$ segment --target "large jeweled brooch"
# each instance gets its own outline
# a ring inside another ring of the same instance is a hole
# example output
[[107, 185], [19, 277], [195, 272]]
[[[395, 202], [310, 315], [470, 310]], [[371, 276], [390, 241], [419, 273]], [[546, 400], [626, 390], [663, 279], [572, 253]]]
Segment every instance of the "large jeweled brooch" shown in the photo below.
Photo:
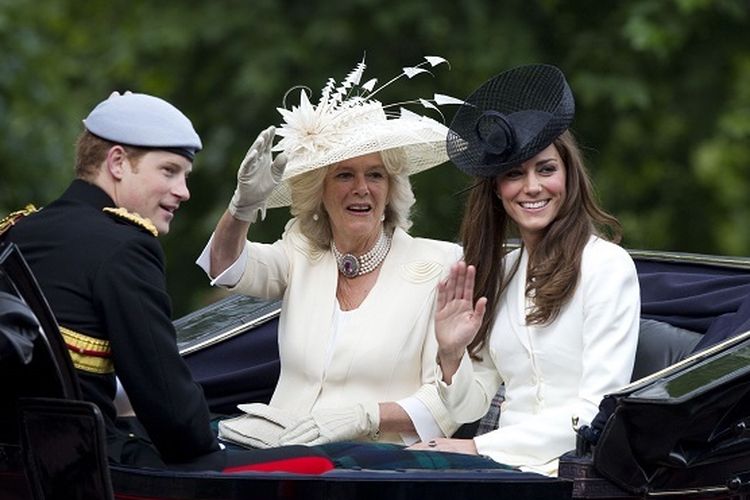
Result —
[[384, 232], [382, 230], [376, 244], [369, 251], [359, 256], [348, 253], [342, 254], [337, 248], [332, 240], [331, 247], [336, 260], [339, 271], [347, 278], [352, 278], [372, 272], [380, 265], [387, 255], [391, 244], [391, 237]]

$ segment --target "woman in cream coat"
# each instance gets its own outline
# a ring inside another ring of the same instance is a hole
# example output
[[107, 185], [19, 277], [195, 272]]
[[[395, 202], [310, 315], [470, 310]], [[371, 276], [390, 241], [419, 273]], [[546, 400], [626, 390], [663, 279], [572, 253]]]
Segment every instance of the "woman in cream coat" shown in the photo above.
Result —
[[[407, 111], [393, 117], [365, 86], [353, 91], [364, 68], [363, 62], [347, 78], [349, 85], [339, 93], [329, 81], [315, 107], [302, 91], [299, 106], [281, 112], [286, 120], [277, 133], [273, 126], [259, 135], [239, 169], [236, 193], [198, 262], [209, 273], [213, 282], [235, 292], [266, 298], [284, 297], [279, 326], [280, 377], [270, 405], [241, 405], [244, 415], [219, 423], [220, 437], [246, 446], [267, 447], [282, 444], [318, 444], [348, 440], [369, 440], [405, 444], [453, 433], [457, 427], [438, 395], [434, 380], [434, 362], [437, 351], [433, 322], [437, 284], [462, 255], [458, 244], [409, 237], [409, 213], [414, 201], [408, 175], [447, 161], [445, 142], [447, 128], [433, 120]], [[265, 208], [290, 204], [293, 216], [280, 240], [270, 245], [246, 241], [248, 227]], [[275, 132], [283, 138], [274, 149], [282, 152], [272, 159], [272, 144]], [[438, 64], [440, 60], [427, 57], [428, 64]]]
[[[438, 386], [441, 396], [459, 423], [481, 418], [501, 384], [505, 383], [505, 400], [502, 404], [498, 429], [470, 440], [438, 439], [419, 444], [416, 448], [479, 454], [521, 469], [556, 474], [558, 456], [575, 447], [575, 426], [591, 423], [603, 395], [629, 383], [636, 350], [640, 301], [635, 267], [627, 252], [604, 237], [596, 228], [608, 229], [616, 236], [620, 230], [616, 220], [598, 208], [576, 142], [568, 129], [574, 114], [573, 97], [562, 73], [552, 66], [536, 65], [516, 68], [496, 76], [478, 89], [456, 115], [449, 131], [448, 150], [456, 166], [478, 177], [470, 196], [462, 229], [466, 261], [453, 266], [450, 277], [440, 285], [436, 329], [439, 346]], [[523, 244], [508, 254], [505, 248], [508, 228], [517, 230]]]

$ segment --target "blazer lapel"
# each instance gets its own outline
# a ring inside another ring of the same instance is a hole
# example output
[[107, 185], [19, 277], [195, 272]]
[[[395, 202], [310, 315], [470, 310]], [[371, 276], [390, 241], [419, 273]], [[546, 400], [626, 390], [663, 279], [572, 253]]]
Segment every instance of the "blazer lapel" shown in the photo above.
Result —
[[[305, 350], [307, 363], [306, 372], [315, 378], [315, 382], [323, 382], [324, 368], [320, 360], [325, 359], [326, 354], [333, 335], [332, 321], [335, 305], [338, 273], [334, 257], [330, 251], [316, 256], [322, 261], [317, 265], [309, 266], [307, 270], [308, 274], [304, 279], [316, 284], [314, 288], [317, 291], [303, 298], [308, 315], [303, 320], [306, 324], [302, 330], [307, 332], [304, 337]], [[312, 287], [305, 287], [306, 290], [312, 290]]]

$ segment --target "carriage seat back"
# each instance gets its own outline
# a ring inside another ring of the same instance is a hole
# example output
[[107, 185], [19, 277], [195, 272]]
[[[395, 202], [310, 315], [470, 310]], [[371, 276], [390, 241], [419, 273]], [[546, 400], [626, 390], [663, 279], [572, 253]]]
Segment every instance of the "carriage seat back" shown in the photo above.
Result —
[[633, 372], [631, 380], [635, 381], [679, 362], [691, 353], [703, 335], [699, 333], [674, 326], [668, 323], [651, 319], [641, 318], [640, 323], [638, 342]]

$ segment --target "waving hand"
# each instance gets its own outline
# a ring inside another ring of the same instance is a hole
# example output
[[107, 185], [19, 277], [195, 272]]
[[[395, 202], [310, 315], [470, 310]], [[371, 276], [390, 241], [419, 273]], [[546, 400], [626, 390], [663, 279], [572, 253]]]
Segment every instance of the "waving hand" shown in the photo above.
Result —
[[444, 378], [448, 383], [457, 369], [466, 347], [470, 344], [481, 326], [485, 311], [487, 299], [483, 297], [477, 300], [475, 305], [473, 299], [475, 276], [475, 268], [462, 261], [453, 265], [448, 278], [438, 285], [438, 296], [435, 323], [436, 336], [439, 347], [439, 356]]

